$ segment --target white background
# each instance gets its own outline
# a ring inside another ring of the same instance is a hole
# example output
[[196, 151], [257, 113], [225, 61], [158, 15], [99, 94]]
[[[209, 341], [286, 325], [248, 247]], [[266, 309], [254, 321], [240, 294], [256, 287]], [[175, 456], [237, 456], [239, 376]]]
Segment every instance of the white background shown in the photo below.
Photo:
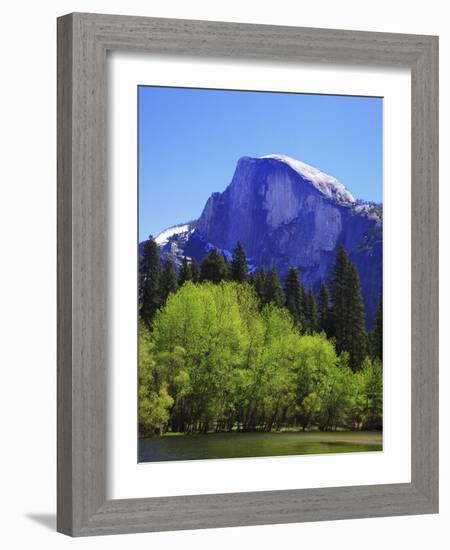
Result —
[[[319, 0], [315, 2], [263, 1], [216, 2], [191, 0], [142, 2], [131, 0], [102, 2], [96, 1], [25, 2], [18, 0], [2, 6], [0, 115], [1, 157], [0, 229], [2, 268], [0, 272], [1, 359], [2, 377], [0, 406], [2, 423], [1, 486], [2, 547], [21, 548], [27, 545], [49, 548], [120, 548], [126, 545], [129, 549], [152, 545], [152, 549], [189, 548], [195, 549], [294, 546], [308, 548], [375, 548], [401, 546], [409, 548], [448, 548], [450, 511], [449, 484], [450, 443], [448, 421], [450, 411], [448, 359], [442, 353], [441, 384], [441, 513], [437, 516], [371, 519], [294, 525], [254, 527], [71, 540], [54, 532], [56, 447], [55, 426], [56, 297], [55, 293], [56, 265], [56, 135], [56, 16], [73, 11], [85, 11], [295, 25], [362, 30], [440, 34], [440, 74], [441, 98], [450, 98], [450, 31], [444, 2], [435, 0], [400, 2], [385, 0], [369, 3], [356, 0]], [[441, 134], [441, 234], [443, 243], [450, 230], [449, 216], [444, 209], [450, 200], [448, 183], [450, 136], [448, 100], [440, 104]], [[442, 248], [441, 281], [449, 280], [449, 246]], [[450, 308], [448, 285], [441, 285], [441, 311]], [[446, 337], [450, 326], [444, 317], [441, 330]]]
[[[109, 469], [109, 497], [128, 498], [251, 491], [410, 482], [410, 355], [411, 339], [410, 323], [404, 323], [410, 316], [410, 295], [411, 249], [402, 244], [410, 239], [410, 139], [411, 107], [410, 98], [411, 78], [409, 70], [302, 64], [257, 63], [241, 61], [238, 65], [230, 60], [183, 60], [159, 56], [146, 56], [119, 52], [111, 55], [108, 62], [109, 120], [109, 166], [112, 212], [110, 253], [112, 257], [110, 272], [113, 276], [109, 300], [112, 312], [108, 412], [110, 441], [108, 451], [111, 462]], [[136, 464], [136, 441], [137, 379], [130, 375], [130, 365], [137, 364], [136, 317], [137, 276], [136, 267], [137, 186], [130, 186], [130, 181], [137, 181], [137, 84], [143, 84], [269, 90], [275, 81], [277, 90], [383, 96], [384, 155], [383, 160], [383, 226], [385, 234], [383, 256], [385, 276], [383, 285], [385, 322], [384, 355], [384, 412], [383, 452], [376, 452], [296, 457], [193, 461]]]

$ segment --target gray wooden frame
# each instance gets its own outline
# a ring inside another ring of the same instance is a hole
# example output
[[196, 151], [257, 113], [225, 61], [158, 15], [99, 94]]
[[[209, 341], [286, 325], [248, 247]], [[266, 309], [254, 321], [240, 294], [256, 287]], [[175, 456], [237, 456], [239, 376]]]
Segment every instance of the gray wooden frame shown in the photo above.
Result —
[[[434, 513], [438, 511], [438, 37], [427, 36], [133, 17], [75, 13], [58, 18], [58, 486], [57, 527], [59, 531], [74, 536], [267, 524], [398, 515]], [[124, 49], [165, 54], [347, 64], [382, 65], [410, 67], [412, 75], [412, 482], [399, 484], [118, 500], [106, 500], [106, 389], [108, 326], [107, 282], [108, 226], [108, 184], [106, 166], [106, 51]]]

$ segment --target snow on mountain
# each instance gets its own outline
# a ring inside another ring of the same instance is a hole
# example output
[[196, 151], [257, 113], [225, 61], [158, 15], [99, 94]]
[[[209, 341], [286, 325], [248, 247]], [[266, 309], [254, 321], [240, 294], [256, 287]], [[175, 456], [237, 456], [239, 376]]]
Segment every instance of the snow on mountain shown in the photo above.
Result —
[[358, 201], [353, 205], [353, 209], [355, 213], [366, 215], [368, 217], [375, 220], [381, 220], [382, 216], [382, 205], [377, 203], [360, 201]]
[[264, 159], [272, 159], [286, 164], [307, 181], [311, 182], [316, 189], [326, 196], [341, 203], [347, 204], [354, 203], [355, 199], [351, 193], [335, 178], [321, 171], [316, 168], [298, 160], [292, 158], [286, 155], [274, 154], [271, 154], [258, 157]]
[[162, 246], [168, 243], [170, 239], [177, 235], [181, 234], [186, 233], [190, 230], [190, 224], [182, 224], [180, 225], [176, 225], [168, 228], [164, 230], [155, 238], [155, 242], [160, 246]]

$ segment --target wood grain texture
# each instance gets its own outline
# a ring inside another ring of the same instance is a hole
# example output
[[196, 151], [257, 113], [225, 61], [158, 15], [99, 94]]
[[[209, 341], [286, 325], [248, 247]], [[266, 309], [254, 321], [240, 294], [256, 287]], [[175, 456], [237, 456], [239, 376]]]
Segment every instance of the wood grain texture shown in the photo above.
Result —
[[412, 477], [415, 487], [432, 500], [437, 510], [438, 506], [438, 314], [439, 308], [438, 287], [438, 133], [438, 43], [436, 39], [421, 54], [412, 67], [412, 151], [412, 224], [411, 228], [412, 266], [412, 315], [411, 319], [412, 363]]
[[58, 239], [57, 244], [57, 276], [58, 280], [57, 299], [57, 313], [58, 317], [57, 332], [57, 390], [58, 394], [57, 413], [58, 434], [57, 457], [57, 530], [70, 533], [72, 522], [72, 503], [73, 499], [72, 470], [72, 444], [71, 440], [72, 414], [72, 386], [71, 382], [72, 370], [72, 293], [71, 289], [72, 273], [72, 263], [71, 259], [72, 245], [71, 221], [72, 217], [71, 171], [72, 163], [72, 109], [71, 92], [73, 83], [72, 74], [72, 22], [70, 17], [58, 20], [58, 55], [57, 62], [58, 104], [57, 175], [58, 179], [57, 192], [58, 215], [57, 224]]
[[[364, 32], [87, 14], [71, 14], [58, 19], [58, 531], [74, 536], [282, 523], [437, 512], [438, 505], [438, 166], [438, 37]], [[108, 358], [108, 185], [106, 169], [106, 51], [124, 49], [181, 56], [217, 56], [288, 62], [352, 63], [409, 67], [412, 75], [412, 477], [411, 483], [401, 484], [120, 500], [107, 501], [106, 411]]]

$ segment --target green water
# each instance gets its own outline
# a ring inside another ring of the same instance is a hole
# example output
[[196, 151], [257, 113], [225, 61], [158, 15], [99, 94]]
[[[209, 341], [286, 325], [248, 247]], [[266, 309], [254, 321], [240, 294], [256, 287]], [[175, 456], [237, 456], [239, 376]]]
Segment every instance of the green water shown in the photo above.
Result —
[[168, 435], [151, 437], [139, 440], [139, 462], [228, 458], [274, 456], [357, 452], [382, 451], [382, 432], [283, 432], [281, 433], [215, 433], [204, 435]]

